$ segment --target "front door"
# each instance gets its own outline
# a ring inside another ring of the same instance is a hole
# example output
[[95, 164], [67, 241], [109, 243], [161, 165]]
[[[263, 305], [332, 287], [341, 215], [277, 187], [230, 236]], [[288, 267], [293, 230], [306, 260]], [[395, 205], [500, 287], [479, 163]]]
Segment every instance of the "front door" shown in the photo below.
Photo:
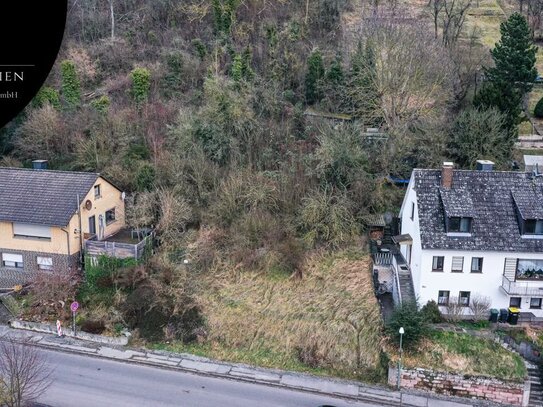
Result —
[[89, 218], [89, 232], [91, 235], [95, 235], [96, 233], [96, 220], [94, 215], [90, 217]]

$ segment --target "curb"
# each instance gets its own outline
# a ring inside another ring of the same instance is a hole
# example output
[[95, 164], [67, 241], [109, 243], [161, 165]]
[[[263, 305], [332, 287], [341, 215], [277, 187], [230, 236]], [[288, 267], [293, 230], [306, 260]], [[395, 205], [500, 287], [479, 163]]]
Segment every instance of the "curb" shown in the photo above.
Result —
[[42, 334], [37, 335], [33, 332], [7, 328], [0, 332], [0, 340], [4, 341], [6, 336], [10, 337], [18, 343], [23, 343], [23, 338], [30, 338], [30, 345], [52, 351], [83, 355], [113, 361], [183, 372], [203, 376], [237, 381], [299, 391], [349, 400], [371, 403], [381, 406], [432, 407], [471, 407], [475, 401], [480, 406], [498, 406], [498, 404], [490, 403], [480, 400], [463, 399], [455, 397], [440, 397], [431, 393], [411, 391], [406, 392], [378, 386], [372, 387], [364, 385], [359, 382], [327, 378], [301, 373], [256, 367], [243, 364], [222, 362], [187, 354], [180, 354], [164, 351], [150, 351], [143, 349], [120, 349], [102, 344], [95, 344], [97, 348], [89, 347], [90, 343], [81, 342], [81, 346], [76, 345], [55, 343], [50, 341], [52, 335]]

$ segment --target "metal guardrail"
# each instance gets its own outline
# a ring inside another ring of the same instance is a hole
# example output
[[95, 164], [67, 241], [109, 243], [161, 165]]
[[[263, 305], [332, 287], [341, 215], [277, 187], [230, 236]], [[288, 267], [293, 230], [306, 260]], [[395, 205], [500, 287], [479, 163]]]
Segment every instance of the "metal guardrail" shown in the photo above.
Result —
[[[506, 293], [510, 295], [533, 296], [543, 296], [543, 280], [539, 281], [528, 281], [522, 282], [512, 281], [504, 275], [502, 277], [502, 283], [501, 287]], [[538, 283], [541, 285], [534, 285]]]

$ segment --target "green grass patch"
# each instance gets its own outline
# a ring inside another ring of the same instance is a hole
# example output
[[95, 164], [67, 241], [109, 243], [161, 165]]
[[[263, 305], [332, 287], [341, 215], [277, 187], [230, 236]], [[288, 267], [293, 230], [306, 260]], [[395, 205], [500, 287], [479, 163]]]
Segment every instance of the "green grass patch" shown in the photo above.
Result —
[[516, 354], [505, 349], [498, 343], [491, 340], [480, 338], [467, 334], [462, 334], [451, 332], [434, 331], [421, 347], [418, 352], [406, 355], [406, 366], [424, 368], [440, 371], [447, 371], [459, 374], [474, 375], [498, 378], [504, 380], [522, 381], [526, 375], [526, 369], [521, 357]]
[[490, 322], [486, 320], [483, 320], [479, 321], [460, 321], [456, 324], [460, 327], [469, 330], [479, 330], [488, 329], [490, 326]]

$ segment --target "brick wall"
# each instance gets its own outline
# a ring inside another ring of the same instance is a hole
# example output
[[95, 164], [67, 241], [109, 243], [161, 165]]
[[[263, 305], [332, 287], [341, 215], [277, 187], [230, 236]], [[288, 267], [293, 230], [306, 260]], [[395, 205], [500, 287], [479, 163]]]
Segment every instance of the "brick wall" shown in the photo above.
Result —
[[[77, 268], [79, 265], [79, 254], [71, 255], [72, 256], [48, 253], [44, 253], [18, 250], [4, 249], [0, 247], [0, 288], [9, 288], [19, 284], [23, 284], [29, 280], [35, 273], [42, 272], [39, 268], [37, 262], [37, 257], [48, 257], [52, 258], [54, 270], [65, 270], [67, 271], [71, 268]], [[2, 253], [6, 253], [22, 255], [24, 269], [19, 269], [11, 268], [2, 266], [1, 257]]]
[[[407, 388], [430, 391], [441, 394], [487, 400], [517, 406], [523, 406], [523, 400], [527, 401], [529, 397], [529, 384], [514, 382], [507, 382], [491, 378], [458, 375], [422, 369], [402, 369], [401, 384], [402, 388]], [[392, 386], [397, 386], [397, 367], [389, 367], [388, 384]]]

